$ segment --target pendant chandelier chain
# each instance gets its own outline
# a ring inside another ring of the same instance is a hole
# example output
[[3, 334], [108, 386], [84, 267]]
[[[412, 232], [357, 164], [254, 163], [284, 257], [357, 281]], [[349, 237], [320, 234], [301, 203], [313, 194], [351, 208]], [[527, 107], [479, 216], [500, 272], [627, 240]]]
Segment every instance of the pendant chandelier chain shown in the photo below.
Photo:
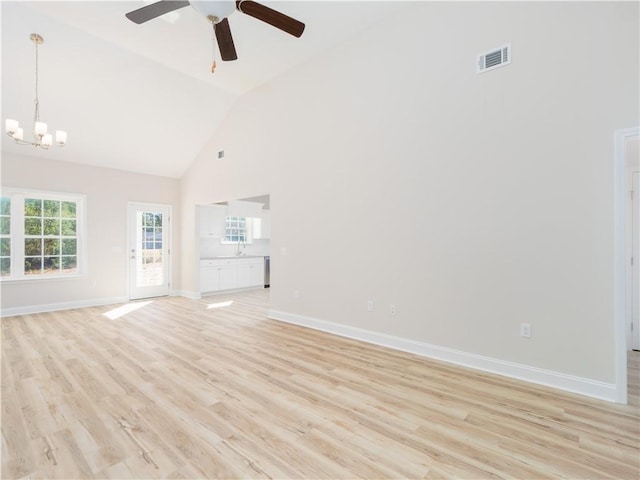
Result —
[[34, 119], [34, 123], [40, 121], [39, 103], [38, 90], [38, 66], [39, 62], [38, 53], [38, 47], [41, 42], [37, 39], [34, 40], [35, 46], [35, 97], [34, 102], [35, 106]]

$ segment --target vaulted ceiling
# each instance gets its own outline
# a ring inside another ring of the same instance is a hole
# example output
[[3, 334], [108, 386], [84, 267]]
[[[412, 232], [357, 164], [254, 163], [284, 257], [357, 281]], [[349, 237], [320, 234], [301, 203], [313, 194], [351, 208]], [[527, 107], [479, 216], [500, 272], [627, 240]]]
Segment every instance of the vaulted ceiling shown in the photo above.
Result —
[[[2, 151], [179, 178], [213, 133], [238, 97], [322, 52], [335, 47], [365, 28], [384, 28], [384, 22], [408, 4], [403, 2], [271, 1], [260, 2], [307, 24], [303, 36], [298, 39], [241, 12], [230, 14], [229, 21], [238, 55], [238, 61], [222, 62], [208, 21], [190, 6], [178, 10], [172, 18], [160, 17], [138, 26], [123, 15], [150, 2], [90, 1], [56, 2], [1, 1], [2, 28], [2, 123], [7, 117], [18, 120], [28, 136], [32, 126], [35, 79], [35, 48], [28, 35], [38, 32], [45, 39], [39, 50], [39, 93], [41, 120], [47, 123], [50, 131], [59, 129], [68, 131], [68, 146], [43, 151], [33, 147], [15, 145], [6, 135], [2, 135]], [[210, 71], [214, 53], [217, 61], [215, 74]]]

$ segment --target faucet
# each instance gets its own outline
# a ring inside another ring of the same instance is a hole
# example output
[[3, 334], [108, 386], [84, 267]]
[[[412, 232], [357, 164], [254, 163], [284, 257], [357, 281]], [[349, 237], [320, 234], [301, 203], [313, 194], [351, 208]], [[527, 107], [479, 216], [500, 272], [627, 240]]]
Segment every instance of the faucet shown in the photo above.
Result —
[[242, 249], [244, 249], [244, 243], [242, 240], [238, 240], [236, 250], [236, 256], [244, 255], [243, 254], [241, 251], [241, 246], [242, 244]]

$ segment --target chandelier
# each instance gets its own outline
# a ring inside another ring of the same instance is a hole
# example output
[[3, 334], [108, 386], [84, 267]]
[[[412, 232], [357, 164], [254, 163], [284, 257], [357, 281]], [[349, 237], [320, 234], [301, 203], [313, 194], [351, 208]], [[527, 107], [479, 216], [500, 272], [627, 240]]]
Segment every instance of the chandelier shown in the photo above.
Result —
[[53, 146], [60, 147], [65, 146], [67, 139], [67, 135], [66, 131], [56, 130], [55, 135], [55, 146], [52, 134], [47, 133], [47, 124], [40, 121], [39, 103], [38, 94], [38, 46], [42, 44], [44, 40], [42, 36], [36, 33], [32, 33], [29, 38], [35, 43], [35, 109], [33, 123], [33, 141], [24, 140], [24, 133], [17, 120], [7, 118], [5, 125], [6, 133], [17, 143], [23, 145], [30, 145], [44, 149], [48, 149]]

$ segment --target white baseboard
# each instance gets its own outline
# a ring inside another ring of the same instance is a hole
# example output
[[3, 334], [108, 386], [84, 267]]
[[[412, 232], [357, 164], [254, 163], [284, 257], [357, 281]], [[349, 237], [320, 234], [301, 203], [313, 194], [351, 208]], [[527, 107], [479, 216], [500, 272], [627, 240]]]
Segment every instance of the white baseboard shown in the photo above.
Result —
[[178, 290], [173, 290], [170, 292], [170, 296], [180, 296], [194, 300], [198, 300], [202, 298], [202, 297], [201, 293], [196, 291]]
[[0, 317], [5, 317], [21, 315], [48, 312], [79, 308], [93, 307], [98, 306], [125, 303], [129, 301], [128, 297], [124, 296], [120, 297], [109, 297], [76, 301], [25, 306], [24, 307], [0, 308]]
[[251, 291], [264, 289], [263, 285], [253, 286], [240, 288], [221, 290], [214, 291], [208, 292], [202, 292], [199, 298], [203, 298], [211, 296], [225, 295]]
[[616, 385], [595, 380], [543, 369], [531, 366], [484, 356], [372, 331], [280, 311], [271, 310], [267, 313], [269, 318], [310, 328], [378, 345], [483, 371], [546, 386], [611, 402], [616, 402], [618, 398]]

